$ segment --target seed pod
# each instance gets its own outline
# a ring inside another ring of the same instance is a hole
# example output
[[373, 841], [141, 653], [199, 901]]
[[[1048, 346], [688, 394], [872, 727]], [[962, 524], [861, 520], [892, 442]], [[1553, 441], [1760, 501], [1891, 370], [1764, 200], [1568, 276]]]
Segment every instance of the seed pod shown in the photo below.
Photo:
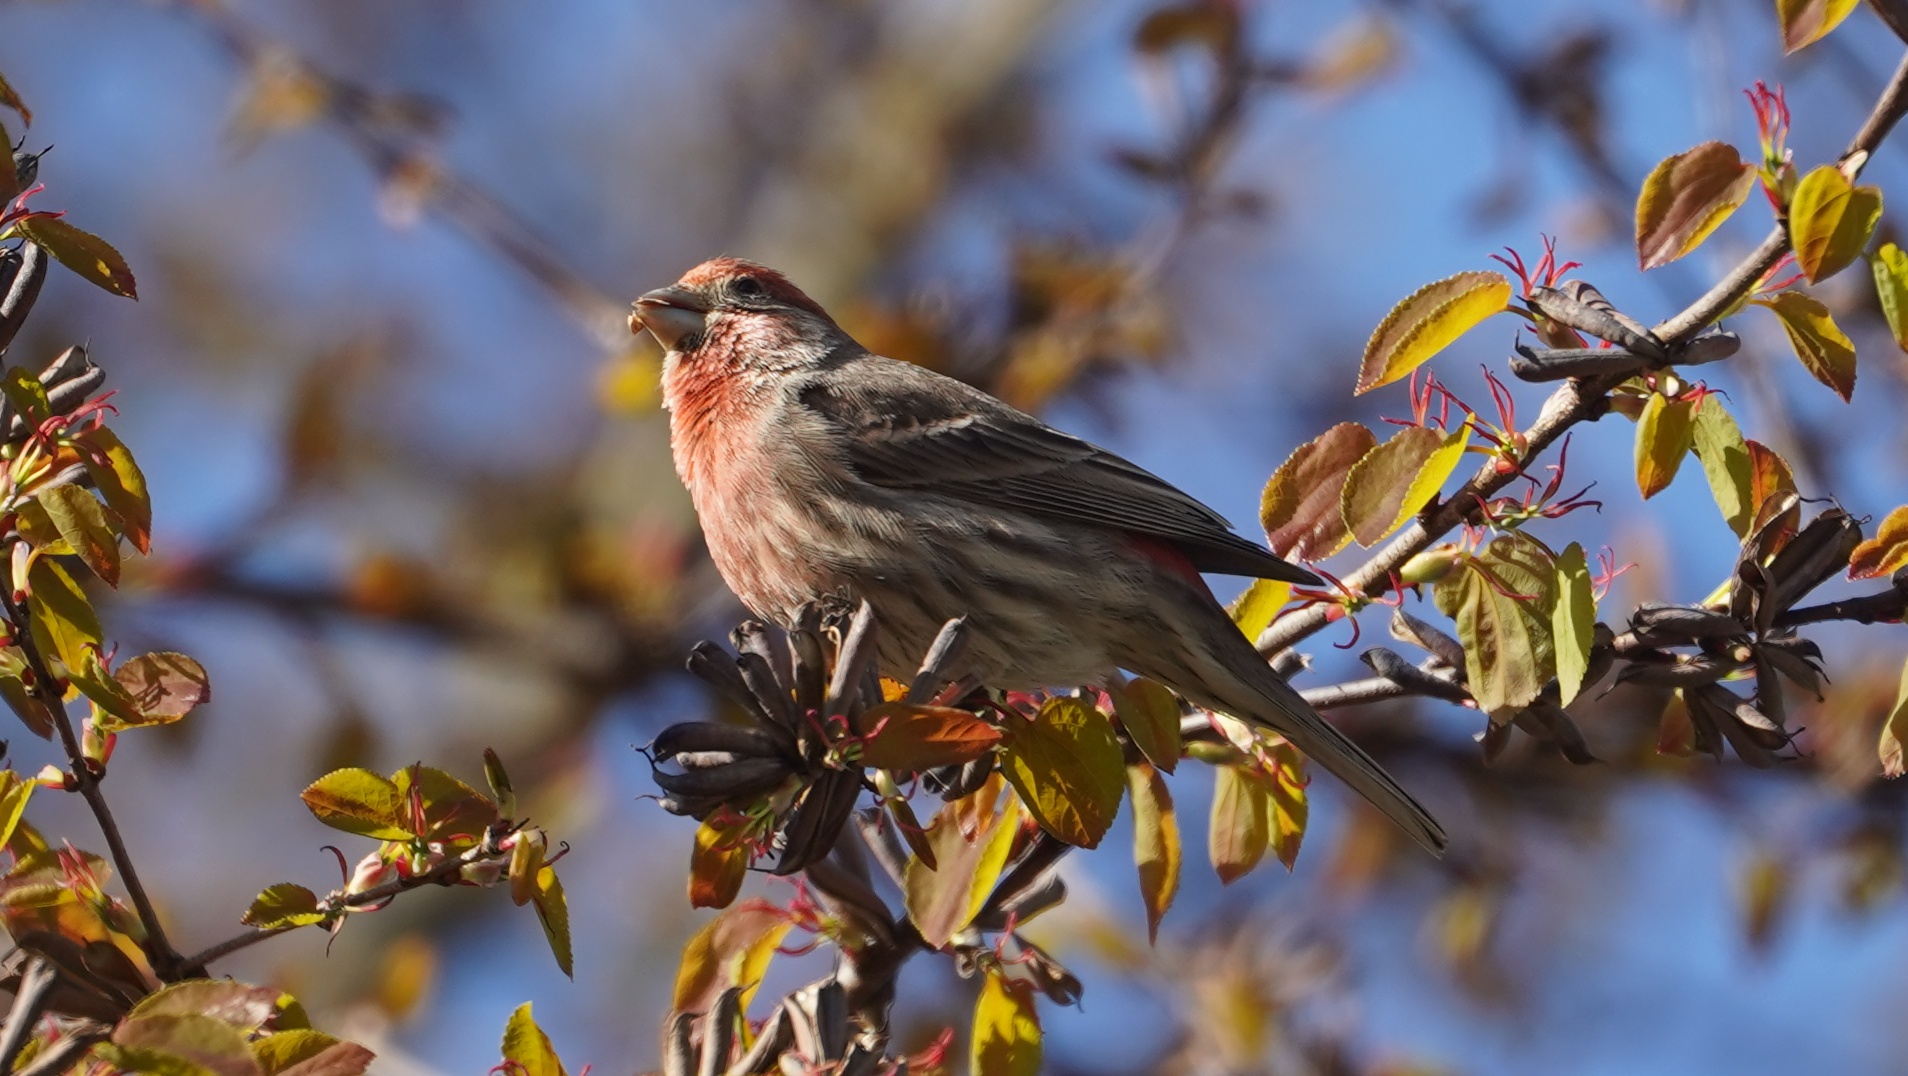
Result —
[[1632, 375], [1650, 367], [1650, 360], [1621, 348], [1581, 348], [1559, 349], [1536, 348], [1520, 343], [1516, 345], [1508, 366], [1514, 376], [1526, 382], [1541, 383], [1576, 378]]
[[1692, 338], [1676, 351], [1673, 362], [1677, 366], [1701, 365], [1730, 358], [1740, 350], [1741, 340], [1737, 334], [1723, 329]]
[[1840, 508], [1830, 508], [1821, 513], [1775, 555], [1766, 568], [1772, 582], [1761, 613], [1771, 618], [1786, 610], [1808, 593], [1848, 566], [1850, 556], [1862, 538], [1860, 524]]
[[718, 768], [692, 771], [676, 774], [652, 767], [652, 778], [658, 786], [671, 795], [694, 797], [712, 796], [727, 800], [746, 799], [771, 790], [794, 773], [786, 761], [778, 758], [749, 758], [739, 760]]
[[1650, 686], [1689, 688], [1713, 684], [1741, 667], [1737, 664], [1712, 655], [1676, 655], [1675, 659], [1669, 662], [1629, 661], [1617, 674], [1617, 683], [1633, 683]]
[[1616, 345], [1658, 364], [1666, 362], [1669, 354], [1662, 342], [1649, 329], [1616, 309], [1593, 285], [1581, 280], [1568, 280], [1555, 287], [1534, 288], [1529, 299], [1531, 306], [1548, 318]]
[[782, 753], [779, 741], [758, 727], [703, 721], [677, 723], [662, 730], [651, 743], [648, 751], [656, 762], [666, 762], [686, 753], [720, 752], [729, 753], [737, 757], [774, 757]]
[[859, 770], [825, 769], [804, 791], [792, 810], [784, 827], [782, 849], [772, 873], [783, 876], [793, 874], [824, 857], [831, 851], [850, 817], [860, 794], [862, 778]]
[[907, 700], [912, 703], [924, 703], [931, 699], [938, 688], [952, 679], [952, 670], [965, 653], [969, 640], [965, 616], [947, 621], [942, 627], [928, 651], [909, 688]]
[[743, 678], [734, 659], [720, 646], [712, 642], [704, 641], [693, 647], [687, 663], [688, 671], [712, 686], [724, 697], [741, 708], [764, 727], [776, 723]]
[[1600, 761], [1590, 751], [1578, 725], [1561, 707], [1546, 699], [1540, 699], [1517, 715], [1514, 722], [1527, 733], [1541, 741], [1555, 746], [1568, 761], [1576, 765], [1586, 765]]
[[1743, 624], [1726, 613], [1699, 606], [1688, 606], [1646, 601], [1637, 607], [1630, 620], [1631, 630], [1654, 639], [1694, 640], [1708, 638], [1747, 635], [1747, 630]]
[[1399, 608], [1394, 610], [1389, 622], [1389, 630], [1393, 638], [1415, 645], [1431, 654], [1447, 665], [1459, 671], [1461, 677], [1466, 665], [1466, 657], [1462, 645], [1454, 638], [1429, 623]]
[[1379, 676], [1415, 693], [1462, 704], [1471, 700], [1470, 694], [1463, 686], [1418, 667], [1394, 651], [1378, 646], [1364, 652], [1360, 659]]

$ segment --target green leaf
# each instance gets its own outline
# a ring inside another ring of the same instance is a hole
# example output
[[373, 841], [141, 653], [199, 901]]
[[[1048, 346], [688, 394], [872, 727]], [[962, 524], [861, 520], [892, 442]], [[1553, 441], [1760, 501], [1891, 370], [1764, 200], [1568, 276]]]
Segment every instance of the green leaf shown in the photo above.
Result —
[[567, 977], [574, 979], [572, 946], [566, 897], [560, 881], [553, 867], [545, 863], [536, 874], [536, 887], [533, 903], [547, 942], [559, 967]]
[[1745, 536], [1755, 511], [1754, 469], [1747, 444], [1738, 426], [1717, 397], [1708, 394], [1692, 410], [1692, 448], [1702, 465], [1714, 499], [1730, 529], [1739, 537]]
[[253, 986], [228, 979], [195, 979], [167, 985], [142, 999], [134, 1006], [129, 1015], [134, 1017], [164, 1015], [200, 1015], [220, 1021], [248, 1034], [259, 1031], [275, 1014], [280, 993], [275, 989]]
[[1785, 53], [1793, 53], [1818, 40], [1832, 30], [1854, 10], [1860, 0], [1776, 0], [1776, 7]]
[[1826, 306], [1810, 296], [1794, 291], [1781, 291], [1765, 298], [1751, 299], [1752, 303], [1768, 308], [1778, 317], [1798, 358], [1817, 380], [1836, 391], [1846, 401], [1850, 400], [1856, 379], [1856, 354], [1851, 341], [1834, 322]]
[[40, 490], [35, 498], [63, 538], [82, 562], [110, 586], [116, 587], [120, 576], [120, 557], [117, 537], [107, 523], [102, 505], [92, 493], [75, 485], [62, 485]]
[[55, 258], [86, 280], [113, 294], [136, 299], [136, 282], [128, 266], [118, 251], [101, 238], [51, 216], [30, 216], [14, 222], [16, 232], [39, 245]]
[[1878, 301], [1893, 337], [1900, 348], [1908, 352], [1908, 254], [1893, 242], [1882, 244], [1871, 260], [1871, 266], [1876, 285]]
[[1369, 549], [1396, 529], [1416, 508], [1407, 511], [1405, 504], [1420, 471], [1442, 447], [1446, 435], [1428, 427], [1408, 426], [1364, 455], [1348, 472], [1342, 492], [1340, 506], [1346, 528], [1360, 545]]
[[1518, 531], [1495, 539], [1482, 554], [1468, 558], [1437, 584], [1434, 594], [1439, 608], [1454, 619], [1466, 656], [1468, 686], [1479, 707], [1501, 724], [1537, 698], [1556, 670], [1551, 628], [1556, 579], [1554, 559], [1537, 541]]
[[140, 724], [165, 724], [179, 720], [211, 697], [208, 673], [194, 658], [179, 652], [154, 652], [136, 656], [124, 662], [113, 674], [115, 680], [129, 695], [141, 718]]
[[1637, 424], [1635, 443], [1635, 463], [1638, 485], [1644, 499], [1652, 498], [1672, 482], [1684, 457], [1690, 453], [1693, 442], [1692, 401], [1687, 398], [1671, 399], [1659, 393], [1650, 393]]
[[501, 1051], [504, 1062], [512, 1064], [513, 1076], [566, 1076], [565, 1070], [550, 1040], [533, 1019], [531, 1003], [525, 1002], [514, 1011], [509, 1019], [502, 1041]]
[[242, 923], [264, 929], [275, 929], [313, 925], [325, 920], [318, 896], [308, 888], [292, 883], [277, 883], [261, 891], [241, 918]]
[[1713, 140], [1661, 161], [1644, 181], [1637, 201], [1635, 239], [1639, 268], [1646, 271], [1674, 261], [1693, 251], [1742, 204], [1756, 183], [1756, 172], [1733, 147]]
[[1883, 726], [1880, 737], [1879, 752], [1885, 778], [1898, 778], [1904, 773], [1904, 742], [1908, 742], [1908, 664], [1904, 664], [1896, 700]]
[[67, 670], [69, 680], [95, 707], [94, 720], [100, 733], [114, 733], [150, 723], [140, 712], [133, 696], [108, 671], [96, 652], [88, 650], [82, 653], [82, 666]]
[[1883, 520], [1875, 535], [1857, 545], [1851, 555], [1848, 570], [1848, 578], [1859, 579], [1890, 575], [1908, 565], [1908, 505], [1894, 508]]
[[250, 1048], [266, 1076], [361, 1076], [375, 1056], [370, 1050], [356, 1043], [339, 1040], [331, 1035], [307, 1028], [275, 1032], [253, 1041]]
[[1042, 827], [1065, 843], [1088, 848], [1096, 847], [1117, 813], [1124, 785], [1124, 757], [1107, 716], [1078, 698], [1047, 698], [1032, 721], [1010, 724], [1000, 769]]
[[422, 827], [420, 835], [429, 840], [440, 840], [466, 847], [474, 845], [488, 827], [500, 819], [494, 804], [470, 786], [443, 770], [418, 764], [396, 771], [390, 780], [403, 805], [405, 825], [414, 826], [413, 786], [422, 809]]
[[1265, 751], [1266, 760], [1274, 764], [1263, 776], [1269, 793], [1267, 827], [1269, 831], [1271, 847], [1288, 871], [1293, 870], [1309, 820], [1308, 788], [1309, 780], [1305, 774], [1306, 760], [1290, 742], [1278, 742]]
[[5, 399], [29, 426], [38, 426], [51, 416], [51, 406], [45, 389], [36, 376], [21, 367], [9, 367], [0, 381], [0, 393], [4, 393]]
[[88, 473], [107, 505], [119, 519], [123, 533], [138, 551], [144, 554], [150, 551], [151, 506], [144, 477], [129, 450], [111, 430], [103, 426], [96, 426], [77, 436]]
[[1596, 608], [1593, 584], [1585, 553], [1581, 545], [1572, 541], [1556, 558], [1556, 602], [1552, 611], [1552, 631], [1561, 707], [1569, 705], [1583, 687], [1593, 643]]
[[405, 799], [394, 782], [370, 771], [359, 768], [333, 770], [306, 788], [300, 797], [319, 821], [333, 828], [378, 840], [407, 840], [414, 836], [407, 824], [408, 814]]
[[97, 616], [84, 592], [59, 563], [45, 557], [36, 557], [28, 571], [29, 591], [28, 603], [33, 638], [43, 654], [56, 658], [69, 669], [84, 669], [89, 656], [102, 642], [102, 632]]
[[1109, 690], [1119, 720], [1142, 755], [1157, 768], [1169, 774], [1174, 772], [1181, 755], [1181, 708], [1177, 698], [1170, 689], [1154, 681], [1140, 678]]
[[1512, 295], [1510, 281], [1495, 271], [1463, 272], [1424, 286], [1397, 304], [1371, 335], [1362, 358], [1355, 396], [1401, 379], [1481, 322], [1505, 309]]
[[1291, 584], [1280, 580], [1254, 579], [1248, 586], [1228, 607], [1230, 617], [1248, 639], [1254, 641], [1273, 621], [1281, 608], [1290, 600]]
[[1034, 991], [1031, 983], [1007, 980], [995, 972], [984, 975], [973, 1018], [970, 1070], [972, 1076], [1039, 1076], [1042, 1062], [1042, 1035], [1034, 1005]]
[[1811, 170], [1796, 186], [1789, 203], [1788, 226], [1798, 265], [1812, 284], [1835, 274], [1861, 256], [1882, 214], [1882, 196], [1878, 187], [1854, 185], [1836, 166], [1824, 165]]
[[1343, 548], [1351, 539], [1339, 504], [1349, 471], [1376, 445], [1375, 434], [1357, 422], [1343, 422], [1296, 449], [1269, 479], [1261, 498], [1261, 519], [1273, 554], [1309, 561], [1326, 557]]
[[53, 556], [72, 556], [75, 551], [62, 535], [44, 508], [37, 501], [28, 500], [21, 503], [16, 517], [18, 530], [31, 549]]
[[740, 1008], [746, 1011], [749, 999], [759, 985], [777, 947], [791, 926], [788, 914], [763, 900], [750, 899], [723, 911], [698, 931], [685, 946], [674, 987], [671, 1008], [677, 1012], [706, 1013], [722, 991], [733, 986], [745, 989]]
[[929, 946], [939, 949], [973, 921], [1005, 868], [1019, 823], [1020, 799], [1010, 796], [1000, 805], [1004, 783], [995, 774], [974, 794], [944, 805], [923, 835], [933, 850], [933, 867], [920, 857], [911, 858], [904, 873], [904, 902], [908, 916]]
[[169, 1013], [149, 1015], [130, 1015], [115, 1026], [110, 1042], [96, 1047], [107, 1060], [124, 1071], [155, 1074], [159, 1076], [263, 1076], [242, 1032], [227, 1022], [200, 1014]]
[[1002, 739], [1001, 731], [971, 712], [953, 707], [926, 706], [897, 701], [874, 706], [859, 719], [860, 727], [866, 731], [859, 760], [863, 766], [897, 772], [920, 772], [944, 766], [959, 765], [986, 756]]
[[1133, 807], [1134, 835], [1134, 855], [1142, 897], [1146, 907], [1150, 942], [1156, 943], [1158, 928], [1178, 892], [1182, 854], [1181, 841], [1170, 790], [1161, 773], [1151, 765], [1142, 763], [1127, 768], [1128, 788]]
[[500, 816], [506, 819], [515, 819], [517, 811], [514, 790], [500, 757], [493, 749], [486, 747], [483, 753], [485, 776]]

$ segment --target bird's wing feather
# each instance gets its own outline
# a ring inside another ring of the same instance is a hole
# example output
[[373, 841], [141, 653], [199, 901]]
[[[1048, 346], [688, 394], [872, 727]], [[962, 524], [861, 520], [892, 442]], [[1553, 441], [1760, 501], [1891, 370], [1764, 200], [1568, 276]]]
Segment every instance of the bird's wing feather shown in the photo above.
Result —
[[804, 406], [848, 435], [848, 464], [867, 482], [893, 489], [919, 489], [989, 505], [1009, 507], [1043, 518], [1107, 527], [1163, 540], [1178, 549], [1200, 571], [1316, 583], [1316, 577], [1236, 534], [1216, 512], [1151, 473], [1085, 441], [1059, 431], [963, 383], [910, 364], [863, 354], [846, 361], [882, 364], [881, 377], [818, 378], [801, 391]]

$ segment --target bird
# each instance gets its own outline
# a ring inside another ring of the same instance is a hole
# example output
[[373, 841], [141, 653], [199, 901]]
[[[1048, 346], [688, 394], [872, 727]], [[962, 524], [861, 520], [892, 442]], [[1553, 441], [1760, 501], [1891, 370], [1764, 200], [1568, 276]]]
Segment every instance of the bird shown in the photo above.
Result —
[[1123, 671], [1161, 682], [1191, 703], [1272, 730], [1357, 792], [1435, 856], [1448, 843], [1444, 828], [1388, 772], [1293, 690], [1234, 624], [1201, 576], [1208, 573], [1316, 584], [1318, 577], [1236, 533], [1219, 514], [1176, 487], [1116, 454], [1053, 427], [958, 379], [866, 350], [784, 274], [750, 261], [721, 256], [694, 267], [673, 285], [644, 293], [632, 303], [631, 332], [649, 331], [664, 349], [662, 390], [675, 466], [690, 495], [712, 560], [726, 583], [755, 615], [789, 627], [804, 604], [832, 599], [870, 603], [881, 626], [878, 657], [884, 670], [905, 677], [947, 620], [965, 616], [970, 640], [963, 662], [985, 685], [1006, 690], [1102, 685]]

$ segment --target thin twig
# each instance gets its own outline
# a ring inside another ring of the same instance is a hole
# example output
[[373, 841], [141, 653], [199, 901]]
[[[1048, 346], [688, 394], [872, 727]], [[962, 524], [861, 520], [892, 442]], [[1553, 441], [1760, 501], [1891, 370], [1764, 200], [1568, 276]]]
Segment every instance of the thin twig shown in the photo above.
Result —
[[1902, 621], [1908, 612], [1908, 590], [1898, 588], [1884, 592], [1805, 607], [1791, 609], [1775, 616], [1774, 627], [1785, 628], [1830, 621], [1849, 621], [1865, 624]]
[[[408, 891], [435, 885], [448, 885], [459, 879], [468, 867], [480, 863], [500, 860], [512, 855], [511, 851], [500, 847], [500, 842], [521, 828], [517, 823], [491, 826], [481, 842], [458, 856], [441, 862], [422, 873], [398, 878], [355, 893], [334, 892], [321, 901], [318, 909], [328, 923], [350, 910], [382, 903]], [[200, 973], [211, 963], [269, 939], [299, 928], [295, 926], [255, 927], [183, 959], [183, 967]]]
[[161, 980], [172, 981], [179, 971], [179, 954], [170, 945], [156, 910], [137, 873], [130, 854], [101, 787], [102, 774], [84, 754], [63, 700], [50, 688], [60, 682], [52, 674], [33, 637], [29, 610], [0, 588], [0, 603], [16, 629], [14, 643], [20, 650], [35, 681], [28, 691], [49, 713], [65, 750], [75, 785], [93, 813], [105, 839], [113, 863], [122, 880], [146, 936], [145, 947]]

